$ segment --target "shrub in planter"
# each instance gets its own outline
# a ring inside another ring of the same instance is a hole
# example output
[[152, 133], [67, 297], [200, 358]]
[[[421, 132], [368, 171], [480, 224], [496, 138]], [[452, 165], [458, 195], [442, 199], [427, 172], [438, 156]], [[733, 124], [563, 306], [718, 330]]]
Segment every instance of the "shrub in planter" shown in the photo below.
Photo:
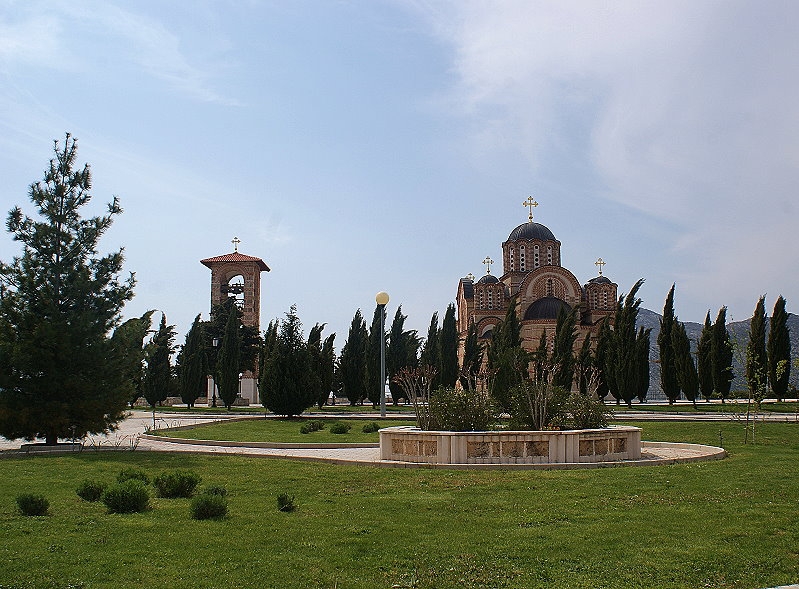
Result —
[[143, 471], [139, 469], [135, 468], [126, 468], [121, 470], [117, 476], [117, 482], [121, 483], [131, 479], [138, 480], [147, 485], [150, 483], [150, 479], [148, 475]]
[[123, 482], [118, 483], [107, 488], [103, 493], [101, 499], [106, 506], [109, 513], [127, 513], [142, 512], [148, 508], [150, 496], [147, 486], [140, 480], [136, 479], [129, 479]]
[[106, 483], [97, 481], [84, 480], [78, 487], [76, 490], [78, 496], [85, 501], [92, 502], [99, 501], [107, 485]]
[[449, 387], [442, 387], [432, 393], [429, 400], [430, 429], [436, 429], [452, 431], [484, 431], [489, 430], [495, 421], [495, 410], [493, 402], [489, 394], [485, 391], [464, 389], [460, 390]]
[[200, 483], [201, 479], [197, 473], [190, 471], [177, 470], [172, 472], [163, 472], [154, 479], [153, 483], [158, 497], [167, 498], [187, 498], [192, 496], [196, 487]]
[[194, 497], [191, 502], [190, 507], [191, 517], [198, 520], [213, 519], [218, 519], [224, 517], [227, 513], [227, 499], [223, 494], [205, 492]]
[[331, 424], [329, 429], [332, 434], [344, 434], [348, 433], [351, 428], [351, 425], [346, 423], [337, 421]]
[[16, 496], [16, 502], [20, 512], [24, 515], [29, 516], [40, 516], [47, 515], [49, 507], [49, 502], [43, 495], [27, 493]]

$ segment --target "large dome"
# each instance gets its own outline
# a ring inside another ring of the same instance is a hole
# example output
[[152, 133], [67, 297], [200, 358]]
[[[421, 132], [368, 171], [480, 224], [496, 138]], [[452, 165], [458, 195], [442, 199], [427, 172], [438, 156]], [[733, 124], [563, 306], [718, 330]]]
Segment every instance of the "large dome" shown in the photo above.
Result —
[[554, 234], [545, 226], [539, 223], [530, 221], [515, 228], [510, 234], [507, 241], [526, 240], [531, 240], [535, 239], [545, 241], [549, 240], [556, 241]]
[[478, 281], [478, 284], [486, 284], [497, 283], [499, 282], [498, 278], [492, 275], [488, 274], [484, 276]]
[[553, 320], [557, 319], [560, 310], [563, 309], [568, 313], [572, 308], [564, 301], [555, 297], [549, 296], [538, 299], [529, 306], [525, 312], [523, 320], [540, 320], [544, 319]]

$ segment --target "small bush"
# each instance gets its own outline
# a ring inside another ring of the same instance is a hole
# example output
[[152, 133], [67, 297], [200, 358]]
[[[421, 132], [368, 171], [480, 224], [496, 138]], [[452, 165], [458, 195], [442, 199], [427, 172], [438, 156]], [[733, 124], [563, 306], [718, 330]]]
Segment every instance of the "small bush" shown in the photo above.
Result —
[[150, 479], [148, 475], [143, 471], [139, 469], [135, 468], [126, 468], [121, 470], [117, 476], [117, 482], [122, 483], [128, 480], [138, 480], [147, 485], [150, 483]]
[[47, 515], [49, 507], [49, 501], [42, 495], [27, 493], [16, 496], [16, 502], [20, 512], [24, 515], [29, 516], [40, 516]]
[[207, 487], [203, 490], [203, 494], [212, 495], [226, 496], [227, 492], [226, 487], [222, 486], [215, 485]]
[[156, 489], [156, 493], [158, 497], [167, 498], [187, 498], [192, 496], [196, 487], [200, 483], [201, 479], [199, 475], [192, 471], [184, 471], [179, 470], [171, 472], [163, 472], [154, 479], [153, 484]]
[[329, 431], [333, 434], [344, 434], [348, 433], [351, 428], [351, 425], [343, 422], [336, 421], [330, 425]]
[[373, 433], [379, 431], [380, 427], [376, 422], [370, 422], [372, 423], [365, 424], [362, 429], [363, 433]]
[[492, 399], [486, 391], [480, 390], [457, 389], [450, 387], [441, 387], [431, 394], [429, 402], [430, 429], [437, 429], [453, 431], [485, 431], [490, 429], [495, 420], [495, 411]]
[[96, 481], [84, 480], [78, 487], [76, 490], [78, 496], [85, 501], [92, 502], [99, 501], [103, 493], [107, 486], [106, 483]]
[[[294, 496], [290, 496], [285, 493], [281, 493], [283, 494], [278, 495], [277, 500], [278, 510], [284, 512], [292, 512], [296, 510], [296, 506], [294, 502], [295, 498]], [[331, 430], [332, 432], [332, 425]]]
[[324, 429], [325, 425], [322, 420], [312, 420], [302, 425], [300, 429], [300, 433], [307, 434]]
[[[224, 494], [214, 493], [209, 493], [207, 489], [203, 494], [198, 495], [192, 499], [190, 506], [191, 517], [196, 520], [217, 519], [224, 517], [227, 513], [227, 500]], [[215, 488], [220, 490], [220, 487]]]
[[104, 491], [101, 498], [107, 508], [109, 513], [126, 513], [143, 512], [148, 508], [150, 499], [149, 492], [146, 486], [141, 480], [135, 479], [129, 479], [111, 486]]

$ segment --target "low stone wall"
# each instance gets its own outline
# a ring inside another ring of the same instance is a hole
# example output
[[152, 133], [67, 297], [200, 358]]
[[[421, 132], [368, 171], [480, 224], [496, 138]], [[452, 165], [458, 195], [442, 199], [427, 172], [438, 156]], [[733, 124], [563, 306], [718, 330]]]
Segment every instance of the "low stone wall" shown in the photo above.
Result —
[[426, 431], [415, 427], [398, 426], [380, 429], [380, 454], [382, 460], [437, 464], [524, 464], [583, 463], [634, 460], [641, 459], [641, 428], [628, 426], [616, 426], [600, 429], [557, 431], [498, 431], [476, 432]]

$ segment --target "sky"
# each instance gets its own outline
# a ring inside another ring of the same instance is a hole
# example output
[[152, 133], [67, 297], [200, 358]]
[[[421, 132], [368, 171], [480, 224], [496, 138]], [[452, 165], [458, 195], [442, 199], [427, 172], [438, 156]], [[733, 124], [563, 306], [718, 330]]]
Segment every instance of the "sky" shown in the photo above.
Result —
[[[92, 165], [94, 198], [84, 214], [99, 214], [115, 194], [125, 210], [100, 243], [101, 253], [125, 246], [126, 270], [136, 272], [136, 296], [124, 309], [125, 318], [157, 308], [178, 328], [180, 344], [195, 314], [208, 318], [211, 274], [198, 260], [233, 251], [232, 238], [240, 238], [239, 252], [263, 258], [272, 271], [261, 276], [261, 327], [295, 305], [306, 330], [319, 321], [341, 346], [356, 308], [371, 320], [377, 291], [389, 292], [388, 321], [401, 303], [409, 327], [425, 335], [432, 313], [455, 301], [459, 277], [484, 274], [483, 258], [501, 259], [501, 243], [529, 214], [521, 204], [530, 194], [540, 203], [534, 214], [561, 242], [562, 262], [583, 284], [597, 275], [596, 258], [605, 259], [604, 273], [625, 292], [641, 277], [643, 306], [660, 312], [670, 285], [676, 283], [675, 311], [683, 321], [700, 321], [726, 304], [731, 320], [748, 318], [763, 293], [769, 313], [778, 294], [787, 297], [789, 312], [799, 300], [796, 229], [799, 224], [799, 2], [677, 0], [641, 2], [557, 1], [291, 0], [76, 1], [0, 0], [0, 215], [17, 205], [33, 216], [27, 188], [42, 177], [55, 141], [69, 132], [78, 139], [80, 161]], [[8, 233], [1, 233], [0, 260], [9, 261], [21, 250]]]

